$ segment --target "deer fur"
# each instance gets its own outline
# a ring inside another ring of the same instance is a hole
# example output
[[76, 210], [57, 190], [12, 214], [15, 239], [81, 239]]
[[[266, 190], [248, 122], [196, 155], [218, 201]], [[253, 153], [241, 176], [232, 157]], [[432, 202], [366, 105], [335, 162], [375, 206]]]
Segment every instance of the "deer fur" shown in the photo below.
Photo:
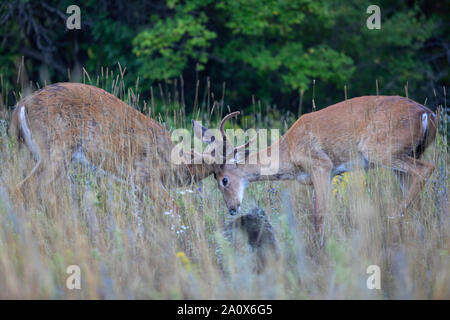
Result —
[[[246, 152], [246, 163], [240, 163], [239, 159], [230, 159], [224, 164], [215, 166], [214, 175], [223, 194], [227, 207], [232, 215], [239, 211], [244, 195], [245, 188], [250, 182], [266, 180], [296, 180], [313, 186], [315, 197], [313, 205], [315, 227], [318, 232], [322, 232], [323, 218], [328, 210], [327, 205], [331, 179], [336, 175], [359, 168], [367, 169], [376, 165], [390, 168], [396, 172], [407, 176], [410, 183], [400, 204], [398, 210], [400, 215], [409, 206], [433, 171], [435, 165], [419, 158], [435, 138], [437, 126], [436, 116], [431, 110], [410, 99], [397, 96], [366, 96], [347, 100], [317, 111], [301, 116], [279, 140], [266, 149], [251, 153]], [[279, 151], [279, 169], [277, 173], [268, 175], [261, 175], [262, 164], [256, 160], [260, 159], [262, 154], [270, 154], [274, 149]], [[237, 152], [229, 152], [227, 158], [236, 157]]]
[[135, 184], [150, 195], [158, 193], [150, 186], [156, 183], [163, 187], [171, 184], [179, 186], [186, 185], [208, 176], [211, 172], [210, 167], [199, 164], [173, 165], [170, 160], [171, 151], [174, 145], [166, 129], [154, 120], [126, 104], [116, 97], [97, 87], [76, 83], [57, 83], [45, 87], [19, 102], [12, 114], [9, 134], [25, 144], [31, 152], [37, 163], [31, 172], [18, 186], [18, 190], [24, 195], [28, 193], [27, 187], [31, 181], [39, 182], [40, 185], [46, 185], [65, 172], [71, 162], [81, 162], [113, 175], [122, 181]]

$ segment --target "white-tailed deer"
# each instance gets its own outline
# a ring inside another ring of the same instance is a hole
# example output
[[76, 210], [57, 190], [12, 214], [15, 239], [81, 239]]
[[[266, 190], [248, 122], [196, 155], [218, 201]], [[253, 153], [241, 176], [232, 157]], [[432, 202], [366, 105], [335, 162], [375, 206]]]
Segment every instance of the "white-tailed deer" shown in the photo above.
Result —
[[171, 151], [174, 145], [166, 129], [156, 122], [102, 89], [89, 85], [74, 83], [59, 83], [47, 86], [19, 102], [13, 112], [9, 131], [10, 135], [24, 142], [37, 162], [30, 174], [17, 187], [23, 195], [27, 194], [26, 186], [33, 180], [44, 186], [66, 171], [70, 162], [80, 162], [108, 173], [127, 183], [135, 184], [152, 197], [166, 197], [165, 201], [169, 206], [167, 195], [163, 188], [154, 189], [153, 183], [180, 185], [186, 185], [208, 176], [211, 172], [210, 166], [199, 164], [173, 165], [170, 160]]
[[[317, 232], [322, 233], [323, 216], [326, 212], [331, 179], [335, 175], [358, 168], [368, 168], [374, 165], [392, 168], [395, 172], [409, 179], [410, 184], [399, 207], [400, 212], [406, 209], [417, 195], [426, 180], [434, 170], [434, 164], [419, 159], [426, 148], [435, 138], [437, 125], [435, 114], [427, 108], [409, 99], [396, 96], [367, 96], [347, 100], [318, 111], [303, 115], [294, 124], [281, 138], [266, 149], [250, 153], [230, 147], [226, 147], [226, 164], [214, 165], [214, 174], [230, 213], [234, 214], [239, 211], [245, 189], [249, 182], [265, 180], [297, 180], [313, 186], [315, 193], [315, 200], [313, 206], [315, 227]], [[268, 175], [261, 174], [262, 164], [257, 161], [262, 154], [266, 155], [278, 151], [278, 172]], [[228, 143], [223, 129], [224, 121], [240, 113], [236, 112], [226, 116], [219, 127], [224, 141]], [[193, 130], [199, 136], [208, 129], [204, 128]], [[200, 124], [193, 122], [194, 128]]]

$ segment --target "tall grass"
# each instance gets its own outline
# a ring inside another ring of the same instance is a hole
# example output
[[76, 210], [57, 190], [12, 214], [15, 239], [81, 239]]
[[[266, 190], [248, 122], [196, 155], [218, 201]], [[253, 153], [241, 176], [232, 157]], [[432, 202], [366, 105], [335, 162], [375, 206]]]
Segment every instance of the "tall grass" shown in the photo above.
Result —
[[[158, 209], [145, 197], [141, 200], [133, 186], [119, 184], [108, 178], [96, 178], [95, 173], [75, 171], [70, 175], [76, 186], [76, 193], [67, 178], [45, 187], [45, 194], [30, 194], [24, 200], [12, 197], [14, 187], [33, 167], [34, 163], [26, 149], [21, 149], [5, 134], [4, 123], [0, 124], [0, 298], [83, 299], [343, 299], [351, 298], [386, 299], [412, 298], [439, 299], [450, 298], [450, 220], [448, 214], [449, 161], [447, 137], [440, 134], [424, 156], [436, 164], [436, 171], [420, 194], [420, 201], [407, 213], [401, 226], [392, 218], [394, 208], [401, 198], [401, 192], [394, 176], [386, 169], [376, 168], [367, 172], [357, 171], [334, 180], [331, 210], [325, 219], [325, 243], [323, 249], [316, 246], [311, 221], [311, 189], [295, 182], [262, 182], [252, 184], [247, 190], [244, 203], [244, 212], [256, 206], [265, 209], [277, 239], [278, 258], [269, 260], [260, 272], [255, 272], [255, 253], [244, 243], [237, 247], [228, 241], [223, 230], [229, 219], [222, 197], [211, 177], [187, 188], [172, 188], [170, 192], [182, 210], [179, 214]], [[151, 100], [142, 102], [135, 88], [125, 89], [121, 81], [123, 70], [117, 75], [107, 70], [97, 79], [87, 76], [85, 80], [106, 89], [165, 124], [168, 129], [187, 127], [188, 121], [182, 96], [182, 78], [165, 89], [160, 86], [151, 89]], [[243, 116], [243, 127], [262, 126], [285, 129], [292, 124], [293, 116], [280, 114], [255, 102], [253, 116]], [[193, 111], [207, 123], [215, 124], [227, 107], [221, 93], [215, 97], [207, 92], [198, 98]], [[81, 290], [69, 290], [66, 286], [68, 265], [78, 265], [81, 269]], [[368, 265], [379, 265], [381, 272], [381, 289], [369, 290], [366, 285]], [[441, 133], [447, 130], [448, 118], [441, 117]]]

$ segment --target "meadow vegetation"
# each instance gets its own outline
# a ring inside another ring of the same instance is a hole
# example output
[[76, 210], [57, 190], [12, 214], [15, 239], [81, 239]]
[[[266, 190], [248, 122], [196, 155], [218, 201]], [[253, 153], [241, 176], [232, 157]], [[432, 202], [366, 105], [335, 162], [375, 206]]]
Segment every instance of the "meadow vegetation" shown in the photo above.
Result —
[[[436, 164], [436, 171], [423, 189], [415, 206], [408, 210], [400, 226], [394, 216], [394, 209], [401, 198], [401, 191], [394, 175], [388, 170], [381, 168], [344, 174], [333, 181], [331, 210], [325, 218], [325, 240], [323, 248], [316, 245], [311, 220], [311, 189], [295, 182], [257, 182], [249, 187], [245, 195], [243, 212], [262, 207], [270, 221], [277, 245], [277, 255], [268, 255], [264, 268], [257, 270], [257, 253], [246, 241], [230, 242], [224, 230], [230, 219], [222, 197], [212, 176], [186, 188], [170, 188], [170, 193], [181, 209], [178, 213], [151, 202], [148, 197], [140, 197], [133, 185], [125, 185], [82, 168], [71, 168], [69, 177], [64, 177], [49, 185], [37, 185], [33, 194], [26, 194], [23, 198], [14, 196], [14, 188], [35, 165], [28, 151], [6, 135], [9, 111], [4, 109], [0, 126], [0, 298], [77, 299], [303, 299], [400, 299], [405, 298], [450, 299], [450, 218], [448, 214], [449, 163], [447, 133], [449, 118], [444, 112], [440, 112], [439, 132], [435, 142], [423, 156]], [[169, 131], [178, 128], [190, 128], [190, 119], [182, 98], [182, 86], [173, 81], [152, 90], [151, 99], [142, 102], [134, 87], [126, 89], [122, 75], [105, 70], [104, 76], [95, 77], [85, 74], [85, 81], [104, 88], [164, 124]], [[252, 114], [247, 114], [232, 123], [236, 128], [277, 128], [284, 132], [297, 119], [291, 113], [279, 113], [277, 108], [255, 101]], [[220, 94], [212, 94], [208, 85], [198, 93], [198, 103], [193, 106], [194, 117], [214, 126], [228, 108]], [[81, 290], [68, 290], [66, 286], [68, 265], [78, 265], [81, 269]], [[366, 285], [368, 265], [378, 265], [381, 270], [381, 290], [369, 290]], [[2, 100], [10, 94], [5, 89], [21, 94], [21, 87], [2, 89]]]

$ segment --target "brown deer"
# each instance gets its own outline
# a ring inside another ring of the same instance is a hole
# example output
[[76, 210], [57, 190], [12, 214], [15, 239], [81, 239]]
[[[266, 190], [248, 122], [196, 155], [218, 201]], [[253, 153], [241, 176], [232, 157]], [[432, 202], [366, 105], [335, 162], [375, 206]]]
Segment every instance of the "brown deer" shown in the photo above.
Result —
[[[315, 112], [303, 115], [293, 125], [281, 138], [266, 149], [253, 152], [243, 152], [242, 147], [234, 148], [225, 136], [223, 121], [219, 130], [223, 140], [228, 146], [224, 147], [226, 162], [214, 165], [214, 174], [229, 211], [232, 215], [239, 211], [245, 189], [249, 182], [265, 180], [296, 180], [313, 186], [315, 194], [313, 206], [315, 229], [321, 235], [324, 215], [327, 211], [327, 204], [331, 180], [333, 176], [358, 168], [369, 168], [374, 165], [378, 165], [389, 168], [410, 182], [399, 208], [400, 215], [416, 197], [422, 186], [435, 169], [433, 164], [419, 159], [425, 150], [435, 138], [437, 122], [435, 114], [427, 108], [409, 99], [396, 96], [365, 96], [344, 101]], [[278, 172], [267, 175], [261, 174], [262, 164], [256, 160], [272, 152], [278, 152]], [[207, 129], [194, 122], [194, 132], [200, 137]], [[227, 116], [224, 120], [240, 114], [236, 112]], [[208, 137], [207, 141], [219, 139]]]
[[25, 144], [31, 152], [37, 163], [30, 173], [17, 187], [24, 197], [30, 191], [26, 189], [32, 181], [44, 187], [66, 172], [68, 165], [72, 162], [82, 163], [103, 171], [126, 183], [135, 184], [152, 197], [163, 197], [169, 206], [171, 202], [164, 188], [154, 188], [152, 183], [159, 183], [164, 187], [171, 183], [180, 186], [202, 179], [212, 173], [211, 166], [201, 164], [189, 164], [173, 165], [170, 160], [171, 151], [174, 146], [166, 129], [157, 122], [141, 113], [102, 89], [89, 85], [74, 83], [57, 83], [45, 87], [19, 102], [12, 114], [9, 134]]

